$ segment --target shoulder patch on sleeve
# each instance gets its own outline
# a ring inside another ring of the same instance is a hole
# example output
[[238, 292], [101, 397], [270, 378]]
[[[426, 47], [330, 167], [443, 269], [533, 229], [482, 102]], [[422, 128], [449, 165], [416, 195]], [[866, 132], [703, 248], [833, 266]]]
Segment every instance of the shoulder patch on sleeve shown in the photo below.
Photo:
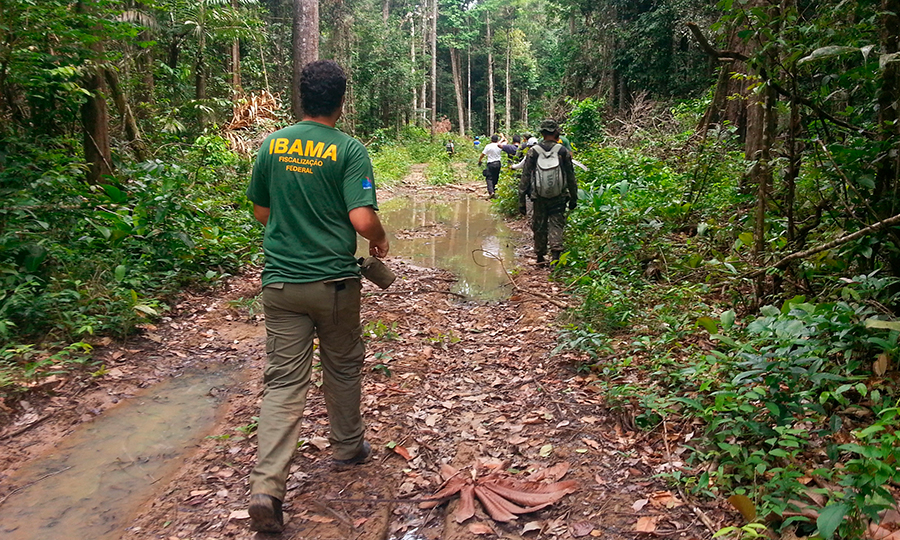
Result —
[[365, 177], [361, 180], [362, 188], [365, 190], [373, 189], [373, 184], [371, 179], [367, 177]]

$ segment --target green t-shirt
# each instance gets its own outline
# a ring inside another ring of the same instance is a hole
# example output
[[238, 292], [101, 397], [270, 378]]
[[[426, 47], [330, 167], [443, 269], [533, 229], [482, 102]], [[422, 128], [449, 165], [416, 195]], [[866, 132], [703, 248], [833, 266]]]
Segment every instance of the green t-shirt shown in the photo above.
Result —
[[256, 159], [246, 197], [256, 204], [270, 209], [263, 244], [266, 260], [262, 278], [262, 285], [279, 282], [302, 283], [358, 276], [360, 271], [355, 258], [357, 235], [349, 219], [349, 210], [370, 205], [377, 210], [372, 165], [365, 147], [358, 141], [336, 129], [313, 121], [304, 121], [273, 133], [265, 139]]

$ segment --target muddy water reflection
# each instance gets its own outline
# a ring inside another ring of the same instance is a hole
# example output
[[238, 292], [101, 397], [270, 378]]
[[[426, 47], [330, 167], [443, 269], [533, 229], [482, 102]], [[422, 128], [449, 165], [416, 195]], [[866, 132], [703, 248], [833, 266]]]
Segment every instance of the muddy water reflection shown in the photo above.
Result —
[[440, 268], [453, 272], [459, 279], [452, 292], [482, 300], [497, 300], [507, 297], [510, 291], [507, 277], [500, 263], [495, 259], [480, 252], [481, 250], [501, 259], [510, 271], [514, 265], [515, 235], [492, 213], [488, 202], [471, 196], [460, 200], [432, 200], [398, 197], [381, 204], [380, 218], [392, 237], [390, 254], [408, 259], [419, 265]]
[[8, 481], [12, 486], [29, 486], [10, 497], [0, 508], [0, 536], [5, 540], [85, 539], [100, 540], [121, 538], [130, 519], [152, 495], [157, 486], [166, 486], [165, 477], [175, 473], [182, 462], [181, 458], [206, 436], [215, 424], [217, 400], [209, 395], [211, 388], [233, 383], [233, 375], [225, 373], [186, 375], [153, 387], [149, 394], [132, 398], [92, 422], [82, 425], [52, 452], [26, 466]]

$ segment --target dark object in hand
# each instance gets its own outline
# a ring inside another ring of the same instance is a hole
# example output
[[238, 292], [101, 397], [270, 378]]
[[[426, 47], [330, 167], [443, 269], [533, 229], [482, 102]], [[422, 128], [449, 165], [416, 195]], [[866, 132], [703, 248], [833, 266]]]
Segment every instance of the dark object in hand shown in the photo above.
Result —
[[527, 213], [527, 209], [526, 206], [520, 206], [519, 209], [520, 214], [524, 215]]
[[577, 201], [573, 201], [575, 200], [569, 202], [569, 210], [573, 210], [575, 209], [577, 205]]

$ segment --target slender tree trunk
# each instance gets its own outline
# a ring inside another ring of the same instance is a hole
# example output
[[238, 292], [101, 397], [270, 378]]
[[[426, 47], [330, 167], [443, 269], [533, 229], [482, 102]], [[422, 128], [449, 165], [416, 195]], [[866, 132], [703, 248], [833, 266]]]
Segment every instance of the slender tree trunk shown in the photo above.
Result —
[[467, 77], [466, 81], [467, 89], [467, 125], [470, 130], [473, 130], [472, 121], [472, 95], [471, 72], [471, 52], [469, 47], [467, 45]]
[[[415, 35], [415, 17], [411, 15], [409, 18], [410, 20], [410, 53], [411, 77], [410, 81], [414, 81], [416, 73], [416, 58]], [[417, 124], [418, 94], [417, 90], [414, 85], [412, 88], [412, 106], [413, 124]]]
[[202, 100], [206, 99], [207, 93], [207, 82], [204, 50], [206, 45], [205, 32], [201, 31], [198, 46], [197, 60], [195, 66], [195, 100]]
[[522, 117], [523, 125], [527, 126], [529, 123], [529, 92], [527, 88], [522, 92]]
[[[135, 59], [135, 68], [141, 77], [142, 83], [134, 95], [138, 103], [152, 103], [155, 85], [153, 47], [147, 47], [142, 49], [138, 49]], [[151, 41], [152, 37], [149, 31], [145, 29], [138, 34], [138, 40], [145, 43]], [[143, 3], [139, 2], [135, 4], [135, 9], [142, 11], [148, 10]]]
[[[231, 69], [233, 94], [238, 96], [241, 92], [241, 64], [240, 43], [240, 39], [233, 39], [231, 47]], [[239, 6], [239, 0], [231, 0], [232, 9], [237, 13]]]
[[120, 85], [118, 77], [115, 71], [110, 68], [103, 68], [104, 77], [123, 124], [126, 137], [139, 160], [143, 161], [148, 155], [147, 149], [142, 140], [140, 130], [137, 124], [126, 96]]
[[[884, 154], [877, 167], [875, 183], [874, 197], [879, 219], [897, 213], [900, 200], [900, 144], [900, 109], [900, 62], [896, 60], [885, 63], [881, 77], [881, 83], [878, 93], [880, 138], [884, 146]], [[882, 55], [900, 54], [900, 0], [882, 0], [880, 18]], [[889, 251], [888, 260], [893, 276], [900, 276], [900, 256], [894, 251]], [[900, 236], [893, 230], [888, 231], [895, 245], [900, 243]]]
[[309, 63], [319, 59], [319, 21], [318, 0], [293, 0], [292, 25], [292, 94], [291, 107], [294, 118], [299, 121], [302, 117], [302, 106], [299, 93], [299, 83], [303, 67]]
[[437, 119], [437, 36], [438, 0], [432, 0], [431, 40], [431, 88], [432, 92], [431, 109], [431, 135], [434, 139]]
[[459, 58], [460, 54], [459, 50], [455, 48], [450, 48], [452, 74], [453, 80], [457, 107], [458, 125], [458, 132], [460, 136], [465, 136], [465, 122], [464, 117], [465, 113], [461, 75], [460, 63]]
[[[428, 36], [429, 32], [428, 17], [427, 9], [422, 9], [422, 39], [421, 48], [423, 60], [422, 71], [423, 75], [426, 71], [424, 64], [424, 57], [428, 48]], [[419, 102], [422, 110], [421, 121], [422, 126], [424, 126], [427, 120], [426, 112], [427, 106], [427, 90], [428, 78], [423, 76], [420, 92]]]
[[505, 124], [504, 129], [508, 132], [511, 128], [511, 33], [508, 28], [506, 31], [507, 42], [506, 53], [505, 76]]
[[486, 23], [488, 55], [488, 117], [487, 128], [488, 126], [488, 136], [492, 136], [495, 131], [495, 112], [494, 89], [493, 66], [493, 56], [492, 49], [493, 47], [490, 23], [490, 13], [486, 11]]
[[[84, 87], [90, 94], [81, 107], [81, 118], [84, 135], [83, 143], [84, 155], [88, 168], [86, 179], [90, 184], [96, 184], [103, 181], [103, 177], [112, 174], [112, 164], [109, 129], [109, 119], [106, 98], [107, 90], [101, 68], [92, 61], [83, 81]], [[96, 59], [102, 58], [105, 52], [103, 42], [99, 40], [89, 46]], [[80, 0], [75, 7], [78, 12], [86, 13], [91, 9]]]

